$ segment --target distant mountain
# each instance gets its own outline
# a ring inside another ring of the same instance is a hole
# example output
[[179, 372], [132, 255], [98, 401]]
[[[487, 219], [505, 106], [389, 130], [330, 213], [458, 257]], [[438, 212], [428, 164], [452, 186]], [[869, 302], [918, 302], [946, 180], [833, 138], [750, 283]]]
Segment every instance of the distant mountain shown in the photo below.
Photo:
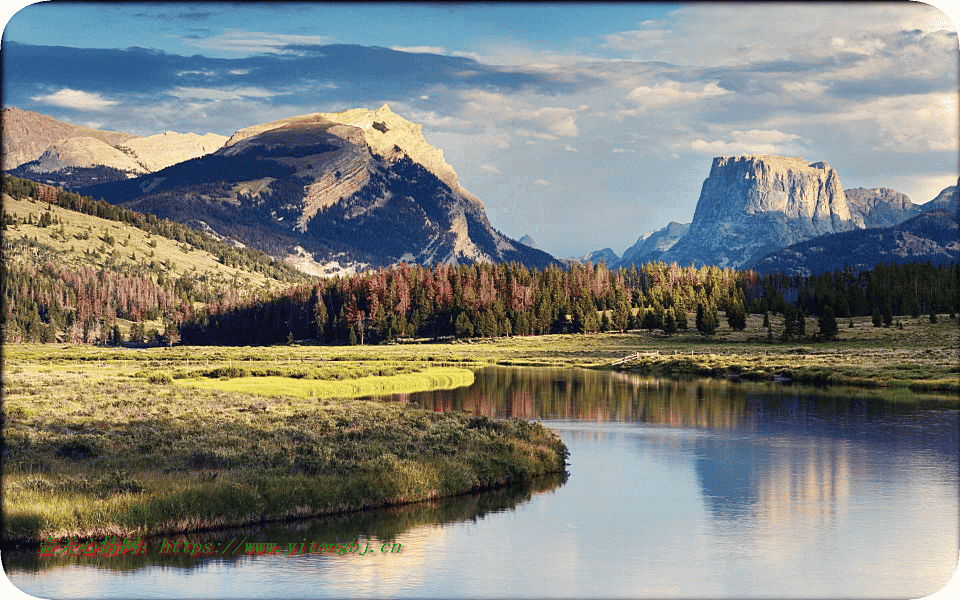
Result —
[[673, 247], [679, 239], [686, 235], [690, 227], [689, 223], [683, 224], [671, 221], [667, 226], [658, 231], [646, 233], [640, 236], [636, 243], [625, 251], [618, 265], [628, 268], [632, 264], [639, 264], [658, 260], [662, 254]]
[[514, 261], [542, 269], [556, 261], [549, 254], [513, 241], [492, 228], [481, 201], [460, 186], [453, 168], [444, 161], [442, 152], [426, 143], [419, 125], [407, 121], [384, 106], [375, 111], [358, 109], [337, 113], [316, 113], [249, 127], [236, 132], [218, 151], [141, 177], [86, 188], [83, 192], [144, 212], [211, 229], [220, 234], [287, 260], [305, 272], [321, 275], [345, 274], [405, 262], [424, 264], [454, 264]]
[[227, 141], [227, 137], [210, 133], [201, 136], [193, 133], [183, 134], [170, 131], [163, 134], [145, 137], [119, 132], [102, 131], [62, 122], [42, 114], [11, 108], [3, 110], [4, 171], [16, 176], [72, 189], [76, 189], [94, 184], [120, 180], [159, 170], [177, 163], [207, 154], [221, 147]]
[[958, 186], [950, 186], [941, 191], [936, 198], [929, 202], [919, 206], [921, 211], [940, 210], [946, 210], [952, 214], [960, 213], [960, 205], [958, 205]]
[[740, 267], [752, 259], [791, 244], [822, 235], [836, 233], [858, 228], [849, 210], [838, 174], [824, 162], [810, 163], [800, 158], [773, 156], [729, 156], [715, 158], [709, 177], [705, 180], [689, 232], [661, 255], [660, 260], [681, 264], [714, 265], [722, 267]]
[[519, 239], [519, 243], [523, 244], [532, 248], [539, 249], [539, 247], [534, 240], [529, 234], [525, 234], [524, 236]]
[[597, 264], [603, 261], [607, 267], [614, 267], [620, 260], [617, 254], [610, 248], [604, 248], [604, 249], [591, 252], [582, 256], [565, 259], [563, 262], [568, 264], [572, 263], [576, 263], [587, 264], [585, 263]]
[[103, 131], [60, 121], [46, 115], [30, 111], [24, 111], [14, 107], [2, 109], [2, 118], [0, 124], [2, 131], [2, 170], [9, 171], [24, 163], [36, 160], [50, 147], [71, 138], [87, 137], [97, 140], [107, 145], [118, 144], [138, 136], [121, 132]]
[[847, 189], [844, 193], [852, 219], [859, 228], [878, 228], [894, 226], [920, 213], [920, 208], [911, 201], [909, 197], [899, 192], [886, 188], [867, 189], [863, 188]]
[[936, 265], [956, 262], [960, 256], [957, 213], [939, 209], [924, 212], [894, 227], [861, 229], [823, 236], [795, 244], [777, 251], [744, 266], [765, 273], [779, 272], [790, 275], [799, 273], [804, 276], [843, 269], [848, 266], [856, 270], [871, 269], [881, 262], [889, 264], [914, 262], [929, 262]]

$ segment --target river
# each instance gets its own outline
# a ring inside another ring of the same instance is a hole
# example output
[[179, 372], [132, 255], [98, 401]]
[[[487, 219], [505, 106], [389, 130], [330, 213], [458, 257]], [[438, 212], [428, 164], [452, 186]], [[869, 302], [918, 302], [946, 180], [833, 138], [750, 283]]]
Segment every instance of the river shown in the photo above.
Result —
[[[821, 388], [709, 380], [674, 381], [576, 369], [490, 367], [479, 371], [471, 387], [392, 398], [434, 410], [464, 410], [492, 416], [537, 419], [559, 432], [570, 451], [568, 474], [493, 492], [392, 509], [174, 538], [185, 544], [225, 544], [231, 540], [278, 544], [278, 554], [222, 556], [159, 556], [159, 542], [147, 554], [121, 559], [39, 558], [36, 553], [3, 553], [4, 570], [17, 588], [41, 598], [509, 597], [734, 597], [923, 597], [943, 588], [957, 564], [960, 533], [957, 400], [904, 392]], [[299, 546], [357, 540], [359, 552], [343, 554], [296, 552]]]

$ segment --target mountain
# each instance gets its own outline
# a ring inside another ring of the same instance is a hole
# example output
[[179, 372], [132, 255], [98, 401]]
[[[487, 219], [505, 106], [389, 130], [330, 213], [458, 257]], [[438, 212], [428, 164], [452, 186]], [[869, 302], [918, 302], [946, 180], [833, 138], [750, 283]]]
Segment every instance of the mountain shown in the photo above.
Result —
[[919, 207], [921, 211], [940, 210], [945, 210], [955, 215], [960, 213], [960, 205], [958, 205], [958, 186], [950, 186], [941, 191], [935, 199]]
[[519, 243], [523, 244], [532, 248], [539, 249], [539, 247], [534, 240], [529, 234], [525, 234], [524, 236], [519, 239]]
[[218, 151], [133, 179], [92, 186], [82, 192], [137, 210], [206, 228], [289, 261], [304, 271], [321, 275], [338, 275], [405, 262], [454, 264], [513, 261], [541, 269], [556, 261], [549, 254], [510, 240], [491, 227], [482, 202], [460, 186], [453, 168], [444, 161], [442, 152], [426, 143], [420, 126], [401, 118], [386, 105], [375, 111], [358, 109], [337, 113], [314, 113], [249, 127], [236, 132]]
[[38, 113], [11, 108], [3, 110], [4, 171], [16, 176], [73, 189], [93, 184], [126, 179], [141, 174], [153, 172], [183, 161], [207, 154], [223, 146], [228, 137], [210, 133], [201, 136], [193, 133], [183, 134], [172, 132], [145, 137], [120, 132], [102, 131], [62, 122]]
[[882, 262], [889, 264], [915, 262], [929, 262], [935, 265], [955, 263], [960, 255], [957, 214], [946, 210], [934, 209], [920, 214], [893, 227], [861, 229], [823, 236], [795, 244], [770, 254], [745, 266], [763, 273], [779, 272], [790, 275], [799, 273], [804, 276], [843, 269], [849, 265], [856, 271], [872, 268]]
[[810, 163], [800, 158], [773, 156], [727, 156], [714, 159], [709, 177], [705, 180], [690, 229], [674, 246], [661, 255], [660, 260], [682, 264], [712, 264], [722, 267], [739, 267], [755, 256], [763, 256], [776, 249], [814, 237], [853, 229], [858, 226], [852, 217], [837, 172], [824, 162]]
[[571, 257], [562, 261], [567, 264], [576, 263], [584, 264], [588, 263], [597, 264], [602, 261], [609, 267], [616, 265], [621, 260], [611, 248], [604, 248], [604, 249], [591, 252], [579, 257]]
[[645, 233], [639, 238], [635, 244], [626, 250], [620, 260], [619, 265], [626, 268], [633, 264], [639, 264], [658, 260], [663, 253], [673, 247], [679, 239], [683, 237], [689, 231], [690, 223], [684, 224], [671, 222], [666, 226], [658, 231]]
[[107, 145], [119, 144], [137, 136], [121, 132], [103, 131], [60, 121], [42, 114], [13, 107], [3, 109], [0, 124], [2, 131], [0, 146], [2, 146], [2, 171], [9, 171], [24, 163], [37, 160], [49, 147], [71, 138], [85, 137], [97, 140]]
[[859, 228], [875, 228], [892, 227], [914, 216], [920, 212], [920, 208], [911, 201], [909, 197], [899, 192], [886, 188], [867, 189], [863, 188], [848, 189], [844, 192], [852, 219]]

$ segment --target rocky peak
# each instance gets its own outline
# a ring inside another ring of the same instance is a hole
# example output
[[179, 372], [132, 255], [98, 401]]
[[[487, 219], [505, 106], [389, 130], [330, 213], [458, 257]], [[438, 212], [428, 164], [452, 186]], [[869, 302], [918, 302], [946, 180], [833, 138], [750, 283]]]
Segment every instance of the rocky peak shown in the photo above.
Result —
[[444, 159], [443, 151], [429, 144], [422, 135], [422, 125], [407, 120], [393, 112], [385, 103], [380, 109], [372, 111], [360, 108], [337, 113], [321, 113], [323, 117], [335, 122], [360, 128], [373, 152], [389, 160], [395, 160], [405, 154], [425, 168], [453, 190], [458, 192], [471, 201], [481, 204], [481, 201], [460, 186], [454, 169]]
[[825, 162], [810, 162], [801, 158], [764, 155], [718, 157], [714, 159], [709, 177], [705, 180], [689, 232], [662, 256], [662, 260], [734, 267], [742, 265], [759, 252], [766, 253], [812, 237], [849, 230], [858, 227], [852, 218], [838, 174]]

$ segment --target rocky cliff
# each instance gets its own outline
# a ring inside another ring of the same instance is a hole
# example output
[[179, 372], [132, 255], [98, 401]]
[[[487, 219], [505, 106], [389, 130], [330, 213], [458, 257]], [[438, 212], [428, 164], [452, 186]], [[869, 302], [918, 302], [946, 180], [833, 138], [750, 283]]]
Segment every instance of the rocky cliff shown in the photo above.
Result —
[[927, 203], [920, 206], [920, 210], [925, 212], [932, 210], [945, 210], [954, 215], [960, 214], [960, 204], [958, 204], [958, 186], [950, 186], [941, 191], [936, 198]]
[[757, 255], [763, 256], [774, 250], [817, 236], [856, 229], [837, 172], [824, 162], [811, 163], [800, 158], [773, 156], [729, 156], [715, 158], [709, 176], [704, 182], [693, 220], [687, 234], [661, 256], [661, 260], [683, 264], [713, 264], [723, 267], [739, 267]]

